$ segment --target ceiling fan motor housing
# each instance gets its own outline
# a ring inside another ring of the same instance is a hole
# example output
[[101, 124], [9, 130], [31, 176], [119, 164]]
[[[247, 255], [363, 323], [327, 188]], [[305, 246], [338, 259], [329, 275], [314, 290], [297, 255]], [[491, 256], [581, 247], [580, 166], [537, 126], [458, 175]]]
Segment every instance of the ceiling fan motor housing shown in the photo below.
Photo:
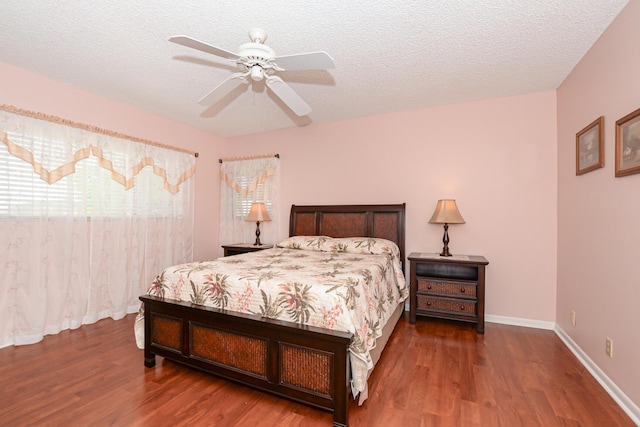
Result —
[[259, 43], [246, 43], [240, 46], [238, 54], [241, 58], [237, 60], [238, 65], [243, 66], [248, 73], [249, 71], [253, 81], [261, 81], [264, 77], [265, 74], [269, 75], [273, 73], [275, 66], [273, 59], [275, 58], [275, 51], [266, 45]]
[[257, 43], [245, 43], [240, 46], [238, 53], [239, 56], [248, 57], [255, 57], [256, 59], [260, 59], [267, 60], [275, 58], [275, 51], [269, 47], [263, 44]]

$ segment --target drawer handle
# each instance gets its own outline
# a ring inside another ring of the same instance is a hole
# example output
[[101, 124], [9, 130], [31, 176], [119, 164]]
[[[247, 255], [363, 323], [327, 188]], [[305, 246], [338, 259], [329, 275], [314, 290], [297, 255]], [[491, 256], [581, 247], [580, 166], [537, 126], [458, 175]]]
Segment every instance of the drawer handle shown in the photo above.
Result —
[[431, 290], [432, 288], [433, 287], [429, 284], [427, 287], [428, 290]]
[[460, 291], [461, 293], [465, 293], [465, 288], [463, 287], [461, 287]]
[[460, 311], [464, 311], [465, 307], [466, 306], [462, 305], [460, 307]]
[[432, 305], [431, 301], [427, 301], [427, 306], [431, 307], [430, 306]]

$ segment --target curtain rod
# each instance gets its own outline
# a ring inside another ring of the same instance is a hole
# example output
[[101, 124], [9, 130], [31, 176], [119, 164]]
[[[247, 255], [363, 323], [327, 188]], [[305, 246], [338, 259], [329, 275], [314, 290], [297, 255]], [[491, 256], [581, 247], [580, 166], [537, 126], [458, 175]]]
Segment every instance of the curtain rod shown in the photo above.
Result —
[[231, 157], [219, 159], [219, 163], [234, 161], [243, 160], [248, 160], [262, 158], [266, 158], [273, 157], [280, 158], [279, 154], [275, 153], [268, 153], [270, 154], [255, 155], [249, 156]]
[[129, 140], [147, 145], [150, 145], [181, 152], [199, 157], [199, 153], [181, 148], [168, 145], [145, 139], [127, 135], [122, 133], [108, 130], [91, 125], [84, 124], [55, 116], [42, 113], [24, 110], [14, 106], [2, 104], [0, 106], [0, 110], [24, 116], [38, 119], [64, 125], [105, 135]]

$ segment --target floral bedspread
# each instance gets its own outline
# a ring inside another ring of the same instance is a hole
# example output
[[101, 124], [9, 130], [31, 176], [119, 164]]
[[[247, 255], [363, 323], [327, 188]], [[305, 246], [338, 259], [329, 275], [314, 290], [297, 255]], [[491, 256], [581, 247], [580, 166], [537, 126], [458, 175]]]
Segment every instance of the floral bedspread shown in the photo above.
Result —
[[349, 349], [352, 374], [352, 391], [355, 397], [362, 391], [366, 399], [366, 383], [368, 371], [374, 367], [370, 354], [387, 321], [396, 307], [407, 298], [408, 292], [401, 268], [398, 247], [388, 240], [364, 238], [332, 238], [321, 236], [296, 236], [282, 241], [275, 248], [251, 253], [221, 258], [214, 261], [188, 263], [167, 268], [155, 279], [148, 293], [152, 295], [297, 323], [350, 332], [355, 334]]

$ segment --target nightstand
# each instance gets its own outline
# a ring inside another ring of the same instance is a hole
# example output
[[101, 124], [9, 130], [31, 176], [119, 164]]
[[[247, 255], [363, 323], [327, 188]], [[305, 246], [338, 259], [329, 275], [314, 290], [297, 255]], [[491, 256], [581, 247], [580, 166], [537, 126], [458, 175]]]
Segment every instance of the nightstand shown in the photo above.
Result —
[[489, 263], [483, 256], [459, 255], [444, 257], [436, 253], [411, 253], [408, 258], [410, 262], [410, 323], [415, 323], [417, 316], [422, 316], [455, 320], [477, 323], [477, 333], [484, 333], [485, 266]]
[[229, 245], [222, 245], [224, 252], [224, 257], [229, 256], [241, 254], [258, 251], [266, 249], [269, 249], [273, 247], [273, 245], [263, 244], [265, 245], [241, 244], [233, 244]]

